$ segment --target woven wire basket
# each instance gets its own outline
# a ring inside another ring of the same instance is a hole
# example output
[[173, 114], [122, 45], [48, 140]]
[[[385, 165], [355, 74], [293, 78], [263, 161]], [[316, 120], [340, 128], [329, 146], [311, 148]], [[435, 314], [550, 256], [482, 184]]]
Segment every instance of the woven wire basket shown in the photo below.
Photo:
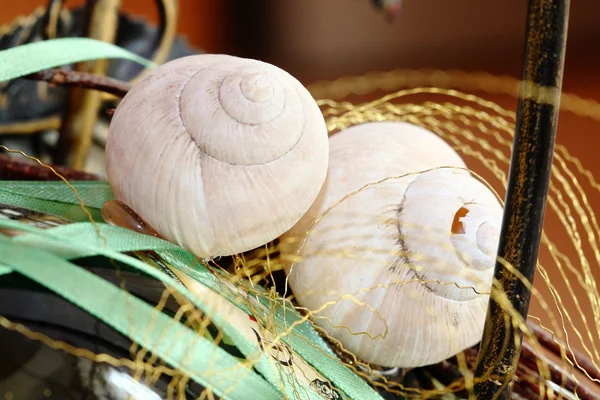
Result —
[[[528, 398], [560, 397], [562, 388], [567, 393], [576, 393], [581, 398], [594, 398], [597, 394], [598, 366], [598, 328], [596, 278], [594, 273], [599, 261], [587, 255], [598, 252], [597, 236], [599, 229], [594, 211], [590, 204], [598, 201], [598, 184], [592, 174], [559, 143], [555, 152], [547, 220], [553, 227], [552, 231], [544, 233], [529, 319], [530, 333], [525, 335], [524, 345], [516, 373], [513, 395]], [[515, 126], [515, 113], [482, 98], [469, 94], [468, 87], [462, 92], [454, 79], [453, 89], [434, 86], [439, 73], [420, 73], [416, 88], [406, 79], [415, 73], [405, 75], [398, 72], [383, 76], [399, 76], [407, 88], [383, 96], [373, 101], [352, 103], [344, 101], [319, 100], [329, 130], [333, 134], [350, 126], [371, 121], [391, 120], [407, 122], [421, 126], [438, 134], [463, 156], [471, 169], [487, 181], [501, 196], [505, 196], [507, 179], [506, 173]], [[386, 398], [435, 398], [452, 394], [465, 399], [473, 386], [473, 374], [478, 348], [474, 347], [443, 363], [406, 371], [382, 370], [354, 359], [352, 355], [342, 351], [337, 354], [354, 372], [368, 381]], [[250, 253], [218, 262], [217, 274], [222, 282], [251, 291], [272, 302], [281, 301], [280, 294], [268, 290], [282, 284], [280, 264], [277, 259], [276, 245], [266, 251]], [[8, 320], [3, 320], [3, 325], [73, 355], [98, 364], [127, 366], [141, 372], [134, 362], [145, 350], [137, 350], [129, 356], [114, 360], [107, 351], [97, 354], [22, 329]], [[132, 275], [125, 280], [136, 289], [127, 289], [145, 297], [152, 293], [158, 308], [165, 307], [159, 296], [163, 290], [154, 282], [144, 282]], [[236, 289], [232, 298], [244, 303], [259, 316], [265, 314]], [[176, 302], [170, 305], [175, 318], [194, 313]], [[597, 104], [573, 96], [569, 98], [593, 111]], [[266, 317], [266, 331], [273, 330], [272, 335], [277, 336], [276, 321]], [[313, 91], [335, 88], [340, 82], [312, 87]], [[377, 89], [378, 79], [360, 77], [357, 82], [369, 82]], [[79, 192], [89, 201], [95, 196], [78, 185]], [[343, 81], [345, 90], [353, 91], [352, 79]], [[490, 77], [492, 90], [499, 87], [495, 77]], [[592, 127], [599, 120], [584, 116]], [[50, 217], [36, 218], [51, 225]], [[147, 383], [153, 381], [141, 373], [142, 380]], [[485, 90], [485, 83], [480, 80], [479, 90]], [[577, 398], [572, 394], [561, 394], [566, 398]], [[208, 325], [206, 316], [197, 318]], [[113, 274], [104, 270], [105, 279]], [[150, 386], [160, 388], [159, 381]], [[291, 296], [289, 304], [296, 304]], [[216, 333], [212, 339], [220, 341]], [[71, 213], [79, 207], [74, 204]], [[43, 197], [41, 186], [38, 192]]]
[[[553, 391], [555, 396], [569, 396], [561, 393], [558, 387], [568, 387], [581, 398], [597, 397], [598, 365], [596, 348], [599, 342], [596, 316], [594, 310], [597, 297], [595, 286], [598, 262], [593, 255], [598, 251], [597, 237], [599, 230], [593, 204], [598, 204], [598, 183], [591, 172], [559, 142], [555, 148], [546, 219], [532, 299], [532, 309], [528, 316], [531, 332], [527, 335], [518, 368], [514, 393], [525, 398], [543, 398]], [[317, 98], [336, 98], [319, 101], [331, 133], [365, 122], [389, 120], [409, 122], [434, 132], [448, 142], [464, 158], [471, 169], [486, 180], [503, 199], [506, 194], [507, 174], [514, 137], [516, 113], [486, 99], [498, 98], [498, 94], [518, 98], [519, 80], [494, 76], [484, 73], [397, 70], [391, 72], [344, 78], [334, 82], [322, 82], [309, 87]], [[462, 356], [452, 360], [454, 371], [448, 362], [408, 372], [408, 380], [424, 391], [415, 391], [390, 383], [385, 390], [417, 398], [438, 396], [445, 391], [460, 390], [465, 399], [469, 394], [461, 389], [473, 383], [468, 373], [462, 377], [460, 363], [472, 374], [477, 357], [475, 349], [471, 349]], [[598, 102], [563, 93], [560, 113], [572, 113], [585, 120], [590, 129], [599, 125]], [[377, 99], [362, 103], [345, 102], [344, 97], [372, 95], [387, 92]], [[567, 375], [563, 386], [557, 380], [560, 369]], [[436, 379], [445, 389], [434, 384]]]

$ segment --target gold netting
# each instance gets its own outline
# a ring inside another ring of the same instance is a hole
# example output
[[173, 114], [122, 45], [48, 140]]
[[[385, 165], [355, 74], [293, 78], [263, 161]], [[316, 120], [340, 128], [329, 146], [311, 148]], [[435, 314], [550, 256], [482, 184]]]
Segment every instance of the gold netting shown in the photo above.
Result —
[[[596, 284], [600, 271], [600, 230], [594, 210], [600, 202], [600, 185], [594, 176], [560, 141], [556, 147], [540, 257], [532, 292], [532, 304], [527, 324], [512, 311], [512, 323], [524, 330], [526, 346], [538, 357], [527, 355], [517, 371], [516, 394], [529, 398], [574, 398], [572, 384], [593, 387], [600, 373], [600, 294]], [[470, 169], [504, 199], [510, 154], [515, 124], [515, 112], [489, 100], [499, 95], [517, 97], [519, 84], [515, 79], [480, 73], [399, 70], [385, 73], [345, 78], [332, 82], [320, 82], [308, 87], [320, 106], [331, 134], [360, 123], [386, 120], [403, 121], [423, 127], [437, 134], [451, 145], [465, 160]], [[263, 336], [270, 336], [273, 352], [280, 352], [280, 336], [275, 332], [275, 314], [250, 302], [238, 289], [267, 298], [272, 301], [294, 305], [307, 319], [317, 317], [321, 310], [308, 310], [299, 306], [281, 278], [282, 261], [276, 241], [255, 251], [211, 263], [212, 268], [222, 281], [227, 283], [239, 300], [248, 306], [264, 326]], [[375, 366], [366, 364], [348, 352], [335, 339], [327, 338], [343, 362], [374, 385], [379, 390], [411, 398], [442, 398], [453, 393], [472, 395], [475, 348], [456, 355], [455, 361], [421, 369], [413, 380], [389, 379]], [[169, 367], [146, 349], [134, 344], [129, 358], [118, 359], [84, 350], [31, 331], [2, 317], [0, 325], [56, 348], [97, 363], [104, 363], [129, 369], [135, 377], [152, 386], [162, 375], [170, 377], [169, 398], [185, 399], [184, 388], [190, 379], [185, 374]], [[222, 333], [209, 333], [210, 315], [203, 315], [188, 301], [174, 294], [173, 288], [167, 288], [155, 309], [162, 310], [169, 299], [175, 300], [179, 308], [173, 319], [182, 319], [202, 336], [209, 336], [219, 343], [224, 339]], [[562, 99], [561, 114], [574, 114], [593, 130], [600, 123], [600, 104], [566, 93]], [[561, 354], [557, 357], [548, 356], [549, 348], [531, 331], [535, 326], [539, 332], [550, 332]], [[565, 374], [558, 378], [541, 356], [547, 355]], [[299, 399], [302, 388], [281, 373], [281, 379], [296, 388]], [[459, 373], [449, 380], [445, 370], [451, 363]], [[572, 357], [576, 352], [588, 358], [585, 365]], [[342, 259], [353, 249], [337, 249]], [[199, 398], [213, 399], [213, 393], [207, 390]], [[508, 307], [507, 299], [501, 296], [495, 300]], [[254, 357], [246, 357], [245, 364], [252, 365]], [[290, 334], [293, 327], [284, 327], [284, 334]], [[389, 285], [402, 285], [410, 282], [390, 282]], [[369, 262], [368, 255], [356, 255]], [[354, 293], [340, 293], [352, 299]], [[375, 341], [377, 333], [357, 333], [371, 335]], [[325, 352], [322, 357], [333, 357]], [[389, 328], [385, 334], [394, 334]]]

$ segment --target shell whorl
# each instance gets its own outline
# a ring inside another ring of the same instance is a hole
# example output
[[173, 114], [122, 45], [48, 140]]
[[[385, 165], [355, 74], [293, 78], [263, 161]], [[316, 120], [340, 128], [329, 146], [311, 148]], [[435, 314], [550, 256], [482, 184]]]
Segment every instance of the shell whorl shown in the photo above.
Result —
[[206, 259], [249, 251], [275, 239], [298, 221], [315, 200], [324, 182], [328, 164], [328, 136], [324, 119], [318, 106], [306, 88], [287, 72], [264, 62], [224, 55], [204, 54], [180, 58], [162, 65], [136, 84], [122, 100], [112, 118], [106, 149], [107, 176], [116, 199], [123, 201], [165, 238]]
[[458, 353], [481, 339], [493, 273], [493, 260], [502, 208], [494, 194], [481, 182], [464, 169], [466, 165], [457, 153], [437, 135], [414, 125], [397, 122], [377, 122], [356, 125], [330, 137], [330, 162], [326, 183], [315, 203], [299, 223], [282, 236], [281, 249], [289, 284], [299, 305], [309, 310], [319, 310], [312, 320], [362, 360], [385, 367], [414, 367], [436, 363]]
[[[241, 60], [227, 57], [219, 63], [219, 68], [212, 68], [215, 64], [208, 63], [203, 67], [199, 67], [183, 87], [179, 101], [180, 116], [187, 131], [201, 150], [214, 159], [230, 164], [247, 166], [268, 163], [281, 157], [294, 148], [303, 133], [305, 116], [301, 98], [297, 92], [298, 87], [290, 83], [290, 76], [273, 66], [256, 60]], [[215, 134], [215, 130], [223, 130], [225, 126], [227, 130], [227, 140], [218, 140], [224, 137]], [[245, 151], [235, 151], [238, 147]], [[280, 135], [285, 129], [286, 135]]]
[[[490, 209], [490, 205], [498, 204], [495, 196], [465, 170], [459, 169], [435, 169], [419, 175], [406, 187], [400, 206], [398, 216], [399, 243], [403, 254], [404, 268], [410, 268], [418, 278], [425, 282], [432, 294], [454, 301], [463, 301], [476, 299], [482, 291], [488, 293], [499, 235], [499, 216], [496, 212], [498, 208]], [[451, 285], [447, 283], [452, 281], [457, 285]]]

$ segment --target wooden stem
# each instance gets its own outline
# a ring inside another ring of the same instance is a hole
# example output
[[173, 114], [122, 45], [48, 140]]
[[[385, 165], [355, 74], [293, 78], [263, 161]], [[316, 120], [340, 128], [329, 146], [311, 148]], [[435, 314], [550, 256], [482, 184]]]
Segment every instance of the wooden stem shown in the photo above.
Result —
[[475, 374], [478, 382], [474, 388], [478, 399], [497, 399], [506, 400], [510, 398], [524, 333], [512, 323], [511, 314], [498, 302], [501, 295], [509, 300], [511, 305], [525, 320], [530, 302], [530, 289], [508, 268], [507, 264], [517, 270], [528, 282], [533, 283], [538, 254], [550, 178], [561, 93], [570, 0], [529, 0], [525, 55], [506, 199], [494, 278], [500, 284], [493, 286]]
[[44, 81], [54, 85], [66, 86], [70, 86], [95, 90], [112, 94], [121, 98], [125, 96], [132, 86], [128, 83], [101, 75], [78, 71], [59, 69], [49, 69], [23, 77], [32, 80]]
[[[55, 155], [55, 162], [79, 170], [83, 169], [86, 157], [92, 144], [93, 131], [102, 103], [102, 93], [78, 88], [73, 88], [70, 93], [66, 116], [60, 131], [60, 136]], [[86, 9], [91, 10], [91, 15], [89, 21], [88, 37], [110, 43], [114, 43], [117, 31], [120, 0], [88, 0]], [[90, 63], [78, 63], [75, 69], [80, 72], [86, 72], [98, 75], [105, 75], [109, 65], [108, 60], [98, 60]]]
[[[54, 181], [61, 180], [48, 168], [44, 168], [38, 164], [17, 159], [6, 154], [0, 154], [0, 180], [39, 181]], [[97, 175], [74, 170], [70, 168], [49, 164], [52, 168], [66, 179], [79, 181], [86, 180], [100, 180], [101, 178]]]

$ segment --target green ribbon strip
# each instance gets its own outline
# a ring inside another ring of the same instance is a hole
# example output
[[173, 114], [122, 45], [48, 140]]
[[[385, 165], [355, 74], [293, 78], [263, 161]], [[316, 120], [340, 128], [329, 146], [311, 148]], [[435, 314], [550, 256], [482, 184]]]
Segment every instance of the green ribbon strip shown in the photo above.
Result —
[[[303, 317], [288, 304], [283, 304], [262, 296], [254, 297], [268, 309], [274, 310], [275, 320], [275, 326], [278, 334], [288, 331], [290, 327], [294, 326], [290, 333], [281, 339], [292, 347], [294, 351], [326, 378], [338, 389], [346, 394], [351, 399], [382, 400], [381, 396], [359, 376], [341, 362], [310, 323], [306, 321], [298, 323]], [[250, 315], [254, 313], [242, 304], [231, 294], [228, 288], [223, 288], [221, 283], [201, 264], [192, 256], [183, 262], [183, 258], [170, 256], [167, 251], [157, 251], [161, 256], [172, 265], [226, 298]]]
[[[148, 249], [150, 245], [155, 245], [159, 242], [159, 248], [178, 248], [168, 242], [121, 228], [101, 224], [96, 227], [100, 229], [101, 238], [108, 232], [120, 232], [124, 245], [118, 240], [107, 240], [107, 247], [103, 247], [104, 242], [98, 235], [95, 227], [90, 224], [76, 224], [75, 228], [71, 230], [69, 225], [43, 230], [26, 225], [16, 221], [0, 220], [0, 228], [20, 229], [29, 232], [29, 235], [13, 237], [12, 241], [27, 248], [34, 248], [41, 249], [56, 256], [72, 258], [95, 255], [102, 255], [122, 262], [168, 284], [187, 298], [206, 314], [210, 316], [211, 320], [231, 339], [240, 350], [268, 380], [272, 386], [279, 389], [282, 385], [288, 398], [293, 398], [315, 400], [322, 400], [315, 392], [307, 388], [300, 392], [296, 385], [289, 385], [290, 376], [286, 379], [281, 379], [285, 372], [278, 369], [268, 356], [255, 345], [246, 340], [240, 332], [226, 322], [226, 317], [213, 310], [186, 289], [176, 283], [164, 273], [155, 269], [136, 259], [132, 258], [110, 249], [108, 245], [116, 245], [121, 250]], [[114, 327], [112, 321], [112, 314], [107, 314], [93, 308], [96, 300], [91, 300], [92, 308], [92, 314]], [[68, 288], [66, 292], [58, 291], [55, 292], [82, 308], [90, 312], [90, 308], [79, 303], [82, 299], [78, 296], [70, 298]], [[63, 231], [70, 231], [74, 236], [57, 235], [53, 232], [57, 229]], [[145, 247], [140, 244], [149, 239]], [[122, 311], [130, 315], [129, 308]], [[216, 363], [215, 367], [220, 369], [220, 364]], [[141, 241], [135, 245], [136, 238]], [[89, 239], [93, 243], [86, 243]]]
[[[9, 204], [31, 210], [62, 217], [72, 221], [89, 221], [89, 217], [83, 210], [73, 190], [61, 181], [52, 182], [36, 181], [0, 181], [0, 203]], [[102, 222], [101, 209], [103, 203], [114, 198], [109, 184], [105, 181], [74, 181], [69, 183], [76, 189], [86, 208], [90, 213], [94, 221]]]
[[[253, 315], [252, 311], [237, 299], [235, 295], [201, 263], [192, 254], [169, 242], [121, 228], [98, 224], [102, 238], [106, 238], [109, 249], [121, 252], [143, 250], [154, 250], [170, 264], [224, 297], [249, 315]], [[362, 379], [350, 369], [342, 364], [320, 336], [307, 321], [295, 326], [291, 333], [282, 339], [296, 352], [340, 390], [351, 398], [373, 400], [381, 400], [381, 396]], [[48, 196], [72, 205], [79, 205], [72, 191], [61, 182], [0, 182], [0, 202], [33, 209], [42, 213], [48, 204], [43, 203]], [[77, 243], [93, 243], [92, 248], [84, 250], [73, 243], [56, 248], [56, 243], [53, 249], [68, 258], [86, 255], [92, 255], [90, 251], [102, 254], [96, 246], [104, 246], [104, 242], [98, 238], [96, 228], [88, 223], [77, 223], [50, 229], [48, 233], [57, 233], [57, 239], [77, 238]], [[73, 182], [75, 186], [86, 203], [99, 209], [103, 202], [113, 198], [107, 182]], [[270, 309], [274, 308], [276, 319], [275, 324], [280, 334], [290, 326], [303, 318], [291, 307], [258, 295], [257, 299]], [[39, 246], [33, 235], [19, 236], [17, 240], [30, 245]]]
[[66, 261], [49, 252], [31, 247], [0, 236], [0, 251], [4, 265], [8, 264], [16, 271], [62, 296], [69, 301], [109, 324], [115, 329], [156, 354], [166, 361], [189, 375], [203, 385], [212, 389], [221, 396], [226, 395], [229, 399], [252, 400], [257, 398], [279, 400], [280, 396], [275, 389], [249, 368], [207, 339], [155, 309], [141, 300], [80, 267]]
[[[64, 238], [76, 238], [78, 243], [90, 245], [84, 249], [74, 247], [72, 243], [52, 242], [65, 258], [87, 257], [97, 254], [97, 247], [103, 246], [104, 242], [101, 237], [105, 238], [107, 247], [113, 251], [126, 252], [152, 249], [162, 256], [172, 265], [230, 301], [249, 315], [254, 314], [244, 303], [240, 303], [235, 294], [214, 276], [190, 253], [171, 243], [154, 237], [139, 234], [127, 229], [98, 223], [97, 228], [88, 223], [75, 223], [50, 229], [45, 232]], [[286, 332], [290, 326], [294, 325], [294, 329], [287, 335], [281, 339], [293, 348], [300, 356], [334, 384], [337, 388], [353, 398], [380, 400], [381, 398], [365, 381], [341, 363], [316, 330], [306, 321], [298, 324], [302, 317], [290, 306], [283, 307], [281, 303], [270, 302], [266, 297], [254, 297], [268, 309], [275, 309], [275, 323], [278, 333]], [[40, 243], [39, 235], [29, 235], [16, 237], [15, 240], [36, 247], [49, 245]], [[238, 347], [250, 349], [245, 340], [235, 340]]]
[[124, 59], [136, 62], [148, 68], [155, 68], [156, 64], [129, 51], [109, 43], [87, 38], [62, 38], [29, 43], [0, 51], [0, 81], [7, 81], [18, 78], [47, 69], [80, 62], [102, 59]]
[[[74, 259], [98, 255], [101, 248], [105, 247], [111, 251], [120, 253], [144, 250], [168, 250], [178, 253], [184, 253], [184, 250], [170, 242], [147, 235], [142, 235], [127, 229], [102, 223], [90, 224], [92, 223], [73, 223], [45, 230], [49, 236], [42, 236], [37, 232], [15, 237], [14, 241], [37, 248], [43, 247], [64, 259]], [[57, 239], [49, 242], [48, 237]]]
[[0, 276], [11, 273], [14, 271], [9, 267], [4, 266], [0, 265]]

